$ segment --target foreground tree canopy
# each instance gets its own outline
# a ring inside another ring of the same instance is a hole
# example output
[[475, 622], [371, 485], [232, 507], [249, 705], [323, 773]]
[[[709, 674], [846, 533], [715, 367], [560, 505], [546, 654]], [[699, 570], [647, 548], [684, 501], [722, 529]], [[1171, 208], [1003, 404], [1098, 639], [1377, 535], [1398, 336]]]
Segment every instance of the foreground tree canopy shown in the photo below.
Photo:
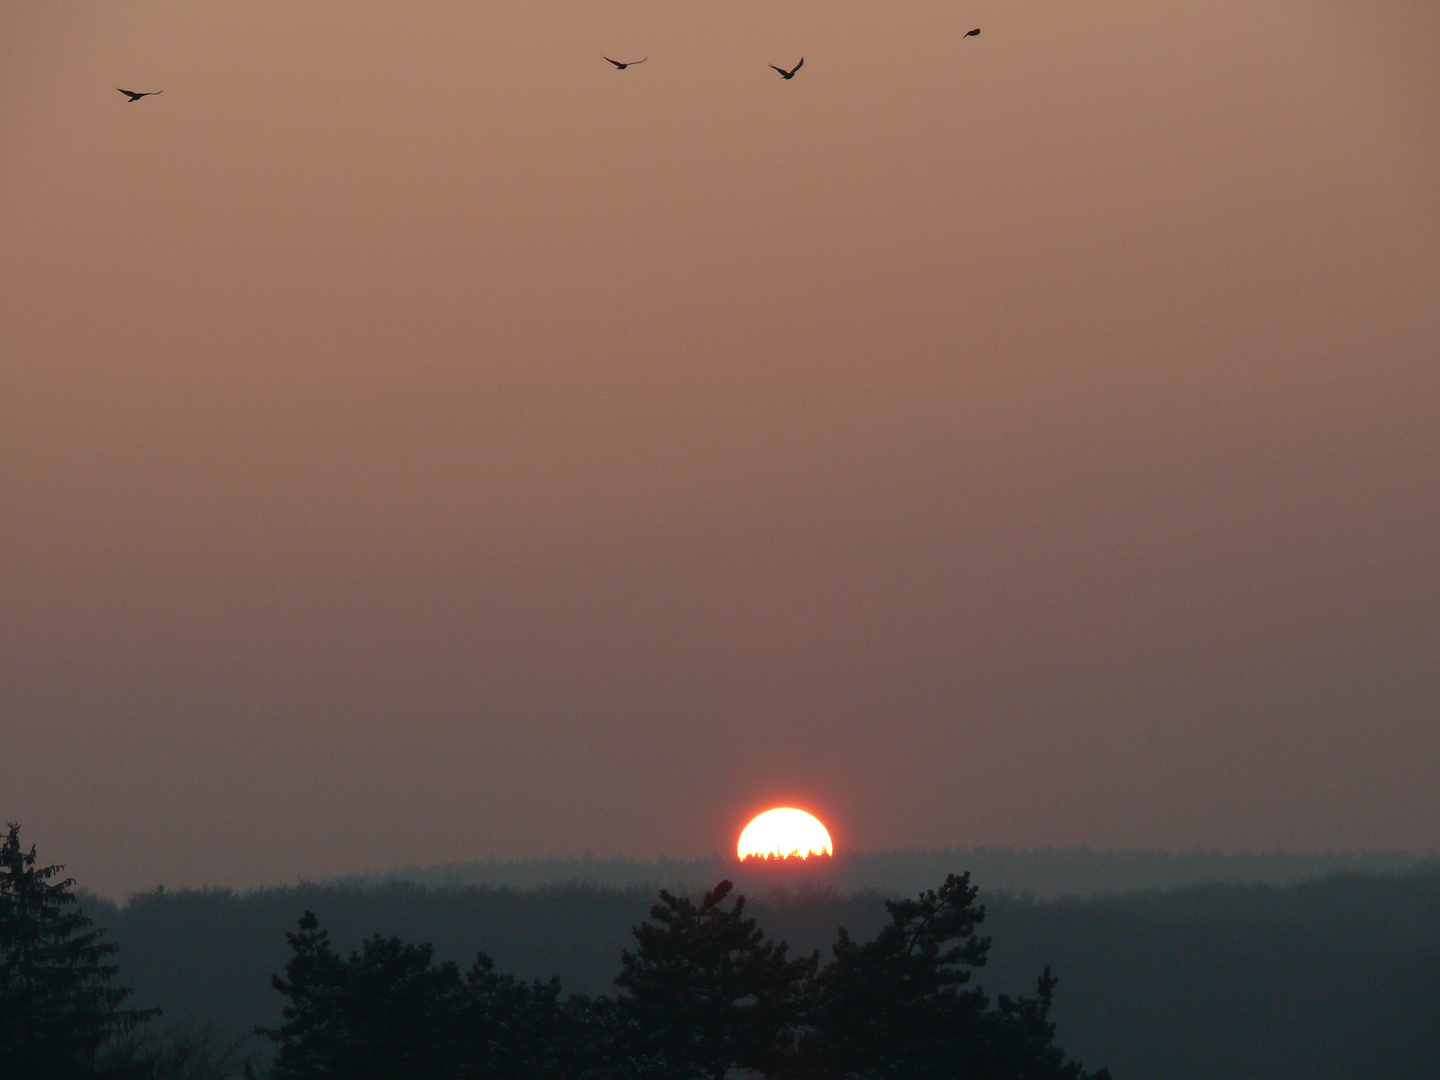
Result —
[[855, 943], [842, 928], [826, 966], [816, 956], [789, 958], [786, 944], [769, 941], [724, 880], [697, 902], [662, 891], [648, 921], [635, 928], [636, 949], [622, 953], [617, 998], [564, 996], [557, 982], [527, 984], [496, 973], [483, 953], [463, 976], [453, 962], [435, 963], [430, 948], [374, 936], [346, 958], [336, 952], [312, 911], [287, 935], [293, 954], [273, 985], [286, 999], [281, 1026], [260, 1031], [279, 1046], [273, 1072], [277, 1080], [391, 1077], [448, 1078], [722, 1080], [733, 1068], [777, 1080], [979, 1080], [1106, 1080], [1107, 1072], [1087, 1073], [1055, 1044], [1050, 1011], [1055, 980], [1048, 970], [1039, 976], [1034, 997], [991, 999], [971, 981], [991, 944], [975, 932], [985, 916], [967, 876], [950, 875], [940, 887], [911, 900], [887, 903], [890, 921], [873, 942]]

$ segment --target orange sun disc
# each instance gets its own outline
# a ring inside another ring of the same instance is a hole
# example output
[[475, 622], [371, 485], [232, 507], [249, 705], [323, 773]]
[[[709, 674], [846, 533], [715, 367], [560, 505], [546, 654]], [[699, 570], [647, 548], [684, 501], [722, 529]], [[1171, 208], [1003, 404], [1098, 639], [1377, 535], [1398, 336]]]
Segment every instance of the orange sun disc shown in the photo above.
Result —
[[752, 857], [767, 858], [806, 857], [813, 855], [833, 855], [833, 848], [830, 835], [821, 822], [811, 814], [794, 808], [777, 808], [766, 811], [754, 818], [741, 833], [737, 847], [737, 854], [741, 860]]

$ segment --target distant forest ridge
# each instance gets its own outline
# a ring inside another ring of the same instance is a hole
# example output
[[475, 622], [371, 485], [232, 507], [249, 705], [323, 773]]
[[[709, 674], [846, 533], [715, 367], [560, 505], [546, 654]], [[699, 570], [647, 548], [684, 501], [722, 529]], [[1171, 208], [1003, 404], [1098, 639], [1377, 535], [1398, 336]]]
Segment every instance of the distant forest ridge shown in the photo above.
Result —
[[832, 859], [810, 860], [803, 867], [754, 865], [718, 855], [692, 860], [575, 857], [509, 861], [491, 860], [398, 868], [384, 873], [348, 876], [340, 881], [365, 886], [394, 882], [411, 882], [428, 886], [471, 886], [526, 889], [569, 884], [586, 884], [606, 888], [663, 887], [693, 890], [727, 877], [749, 890], [791, 886], [819, 886], [847, 893], [878, 892], [887, 895], [910, 895], [929, 887], [957, 868], [967, 869], [985, 894], [1029, 895], [1041, 899], [1100, 896], [1147, 890], [1169, 890], [1198, 884], [1289, 885], [1340, 873], [1399, 874], [1436, 864], [1438, 859], [1400, 851], [1300, 853], [1228, 853], [1199, 849], [1176, 852], [1157, 850], [1098, 851], [1087, 848], [1041, 848], [1025, 850], [979, 847], [875, 852], [843, 852]]

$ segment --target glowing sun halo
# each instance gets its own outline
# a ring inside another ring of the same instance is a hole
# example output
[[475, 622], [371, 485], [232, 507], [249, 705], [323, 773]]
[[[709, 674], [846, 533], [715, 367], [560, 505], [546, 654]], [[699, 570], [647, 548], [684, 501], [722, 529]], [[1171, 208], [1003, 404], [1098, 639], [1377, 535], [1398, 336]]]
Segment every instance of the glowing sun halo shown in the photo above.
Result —
[[804, 811], [791, 808], [775, 808], [758, 815], [746, 826], [739, 837], [737, 852], [741, 860], [751, 857], [782, 857], [794, 855], [805, 856], [816, 854], [833, 855], [833, 848], [829, 833], [818, 819]]

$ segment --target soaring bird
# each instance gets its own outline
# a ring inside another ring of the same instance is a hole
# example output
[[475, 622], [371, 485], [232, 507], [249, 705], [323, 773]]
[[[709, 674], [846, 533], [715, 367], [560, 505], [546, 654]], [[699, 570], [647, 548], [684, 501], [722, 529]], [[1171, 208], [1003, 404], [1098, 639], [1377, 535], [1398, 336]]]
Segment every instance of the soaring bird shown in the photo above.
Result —
[[792, 79], [796, 73], [804, 63], [803, 56], [800, 61], [796, 64], [794, 68], [788, 71], [775, 65], [769, 65], [781, 75], [783, 79], [788, 80]]
[[624, 70], [628, 67], [633, 65], [642, 63], [648, 60], [648, 56], [639, 61], [623, 62], [616, 61], [608, 57], [603, 57], [619, 70]]
[[150, 92], [137, 92], [116, 88], [120, 92], [129, 98], [129, 103], [133, 103], [145, 96], [153, 96], [164, 91]]
[[977, 28], [969, 31], [963, 36], [967, 38], [977, 36], [982, 32]]

